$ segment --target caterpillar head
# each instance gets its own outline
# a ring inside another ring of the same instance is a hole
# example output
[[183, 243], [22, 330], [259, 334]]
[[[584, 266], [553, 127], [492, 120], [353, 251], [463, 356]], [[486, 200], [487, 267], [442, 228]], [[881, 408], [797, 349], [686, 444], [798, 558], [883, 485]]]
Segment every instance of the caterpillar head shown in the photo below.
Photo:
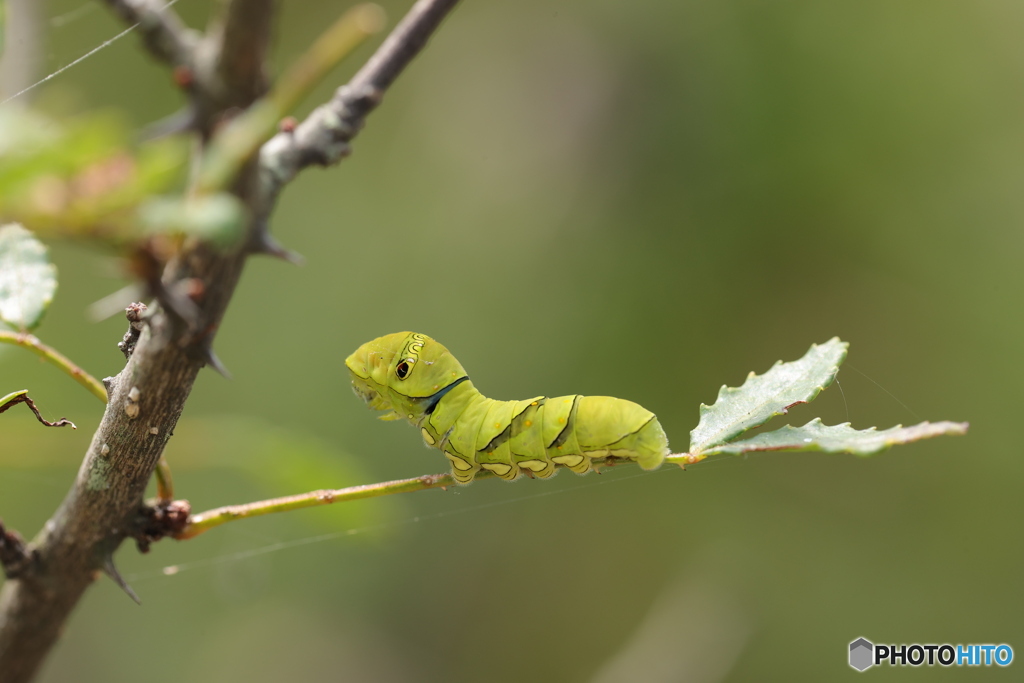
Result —
[[429, 406], [431, 397], [466, 374], [461, 365], [444, 346], [426, 335], [409, 332], [401, 332], [384, 336], [364, 344], [346, 359], [355, 393], [373, 409], [389, 412], [380, 417], [386, 420], [404, 417], [416, 423]]

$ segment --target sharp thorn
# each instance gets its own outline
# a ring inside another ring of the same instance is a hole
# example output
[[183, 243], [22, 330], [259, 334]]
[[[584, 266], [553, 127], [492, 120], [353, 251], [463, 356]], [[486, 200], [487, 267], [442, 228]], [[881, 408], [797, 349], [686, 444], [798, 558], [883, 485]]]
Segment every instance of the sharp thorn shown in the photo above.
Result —
[[107, 555], [104, 559], [103, 568], [104, 572], [132, 599], [141, 606], [141, 600], [120, 574], [115, 566], [111, 555]]
[[256, 232], [249, 252], [255, 254], [260, 254], [280, 259], [297, 266], [301, 266], [305, 264], [304, 256], [284, 247], [267, 232], [265, 226]]
[[150, 141], [196, 129], [198, 120], [194, 107], [189, 106], [176, 112], [145, 127], [140, 135], [140, 141], [145, 142]]
[[209, 345], [202, 345], [200, 354], [202, 358], [208, 366], [226, 379], [231, 379], [231, 374], [220, 360], [213, 350]]

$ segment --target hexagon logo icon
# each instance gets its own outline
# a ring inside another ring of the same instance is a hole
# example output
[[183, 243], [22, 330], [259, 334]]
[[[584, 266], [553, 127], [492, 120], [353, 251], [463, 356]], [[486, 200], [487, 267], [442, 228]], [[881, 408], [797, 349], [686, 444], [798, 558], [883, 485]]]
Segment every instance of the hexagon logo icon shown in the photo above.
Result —
[[873, 644], [862, 636], [849, 644], [849, 665], [853, 668], [862, 672], [873, 665]]

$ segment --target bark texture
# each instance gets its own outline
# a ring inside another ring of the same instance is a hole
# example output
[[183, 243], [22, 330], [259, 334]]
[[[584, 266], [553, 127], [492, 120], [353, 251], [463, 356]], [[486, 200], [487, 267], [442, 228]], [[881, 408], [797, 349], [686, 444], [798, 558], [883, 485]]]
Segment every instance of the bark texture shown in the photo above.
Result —
[[[152, 290], [187, 291], [197, 310], [189, 322], [159, 309], [151, 316], [122, 372], [105, 381], [109, 396], [108, 406], [66, 499], [23, 553], [17, 572], [0, 587], [0, 683], [24, 683], [35, 675], [85, 590], [104, 571], [115, 575], [111, 557], [124, 540], [139, 533], [144, 492], [187, 401], [198, 372], [205, 364], [218, 365], [210, 346], [251, 253], [282, 255], [266, 234], [268, 218], [279, 190], [305, 165], [337, 163], [347, 152], [347, 143], [362, 127], [364, 117], [378, 104], [385, 90], [421, 49], [458, 0], [419, 0], [354, 80], [299, 126], [301, 134], [282, 133], [265, 144], [258, 159], [245, 165], [231, 189], [250, 209], [249, 238], [237, 250], [227, 253], [196, 244], [184, 250], [164, 271]], [[253, 103], [266, 89], [265, 67], [273, 10], [271, 0], [224, 0], [210, 30], [200, 38], [158, 0], [105, 0], [108, 6], [136, 29], [151, 55], [176, 69], [189, 100], [189, 126], [204, 141], [222, 118]]]

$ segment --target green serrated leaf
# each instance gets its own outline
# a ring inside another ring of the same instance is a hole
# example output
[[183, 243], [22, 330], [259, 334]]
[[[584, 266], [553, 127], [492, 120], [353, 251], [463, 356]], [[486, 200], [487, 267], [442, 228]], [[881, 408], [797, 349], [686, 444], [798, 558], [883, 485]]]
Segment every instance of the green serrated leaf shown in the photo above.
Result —
[[766, 373], [759, 376], [751, 372], [744, 384], [738, 388], [722, 387], [714, 406], [700, 405], [700, 423], [691, 433], [690, 453], [697, 454], [729, 441], [742, 433], [765, 423], [773, 417], [786, 413], [791, 406], [811, 401], [833, 381], [847, 353], [848, 344], [835, 337], [820, 345], [813, 345], [801, 359], [786, 363], [779, 361]]
[[895, 445], [943, 435], [961, 435], [967, 432], [968, 424], [945, 421], [936, 423], [924, 422], [908, 427], [898, 426], [878, 432], [875, 427], [857, 431], [847, 423], [831, 426], [823, 425], [819, 417], [815, 419], [801, 427], [785, 426], [778, 430], [758, 435], [750, 439], [717, 446], [704, 451], [706, 455], [729, 454], [739, 454], [758, 451], [822, 451], [832, 453], [850, 453], [864, 456], [874, 454]]
[[57, 287], [56, 267], [50, 263], [46, 247], [21, 225], [12, 223], [0, 227], [0, 321], [19, 330], [26, 331], [36, 327], [51, 302]]

